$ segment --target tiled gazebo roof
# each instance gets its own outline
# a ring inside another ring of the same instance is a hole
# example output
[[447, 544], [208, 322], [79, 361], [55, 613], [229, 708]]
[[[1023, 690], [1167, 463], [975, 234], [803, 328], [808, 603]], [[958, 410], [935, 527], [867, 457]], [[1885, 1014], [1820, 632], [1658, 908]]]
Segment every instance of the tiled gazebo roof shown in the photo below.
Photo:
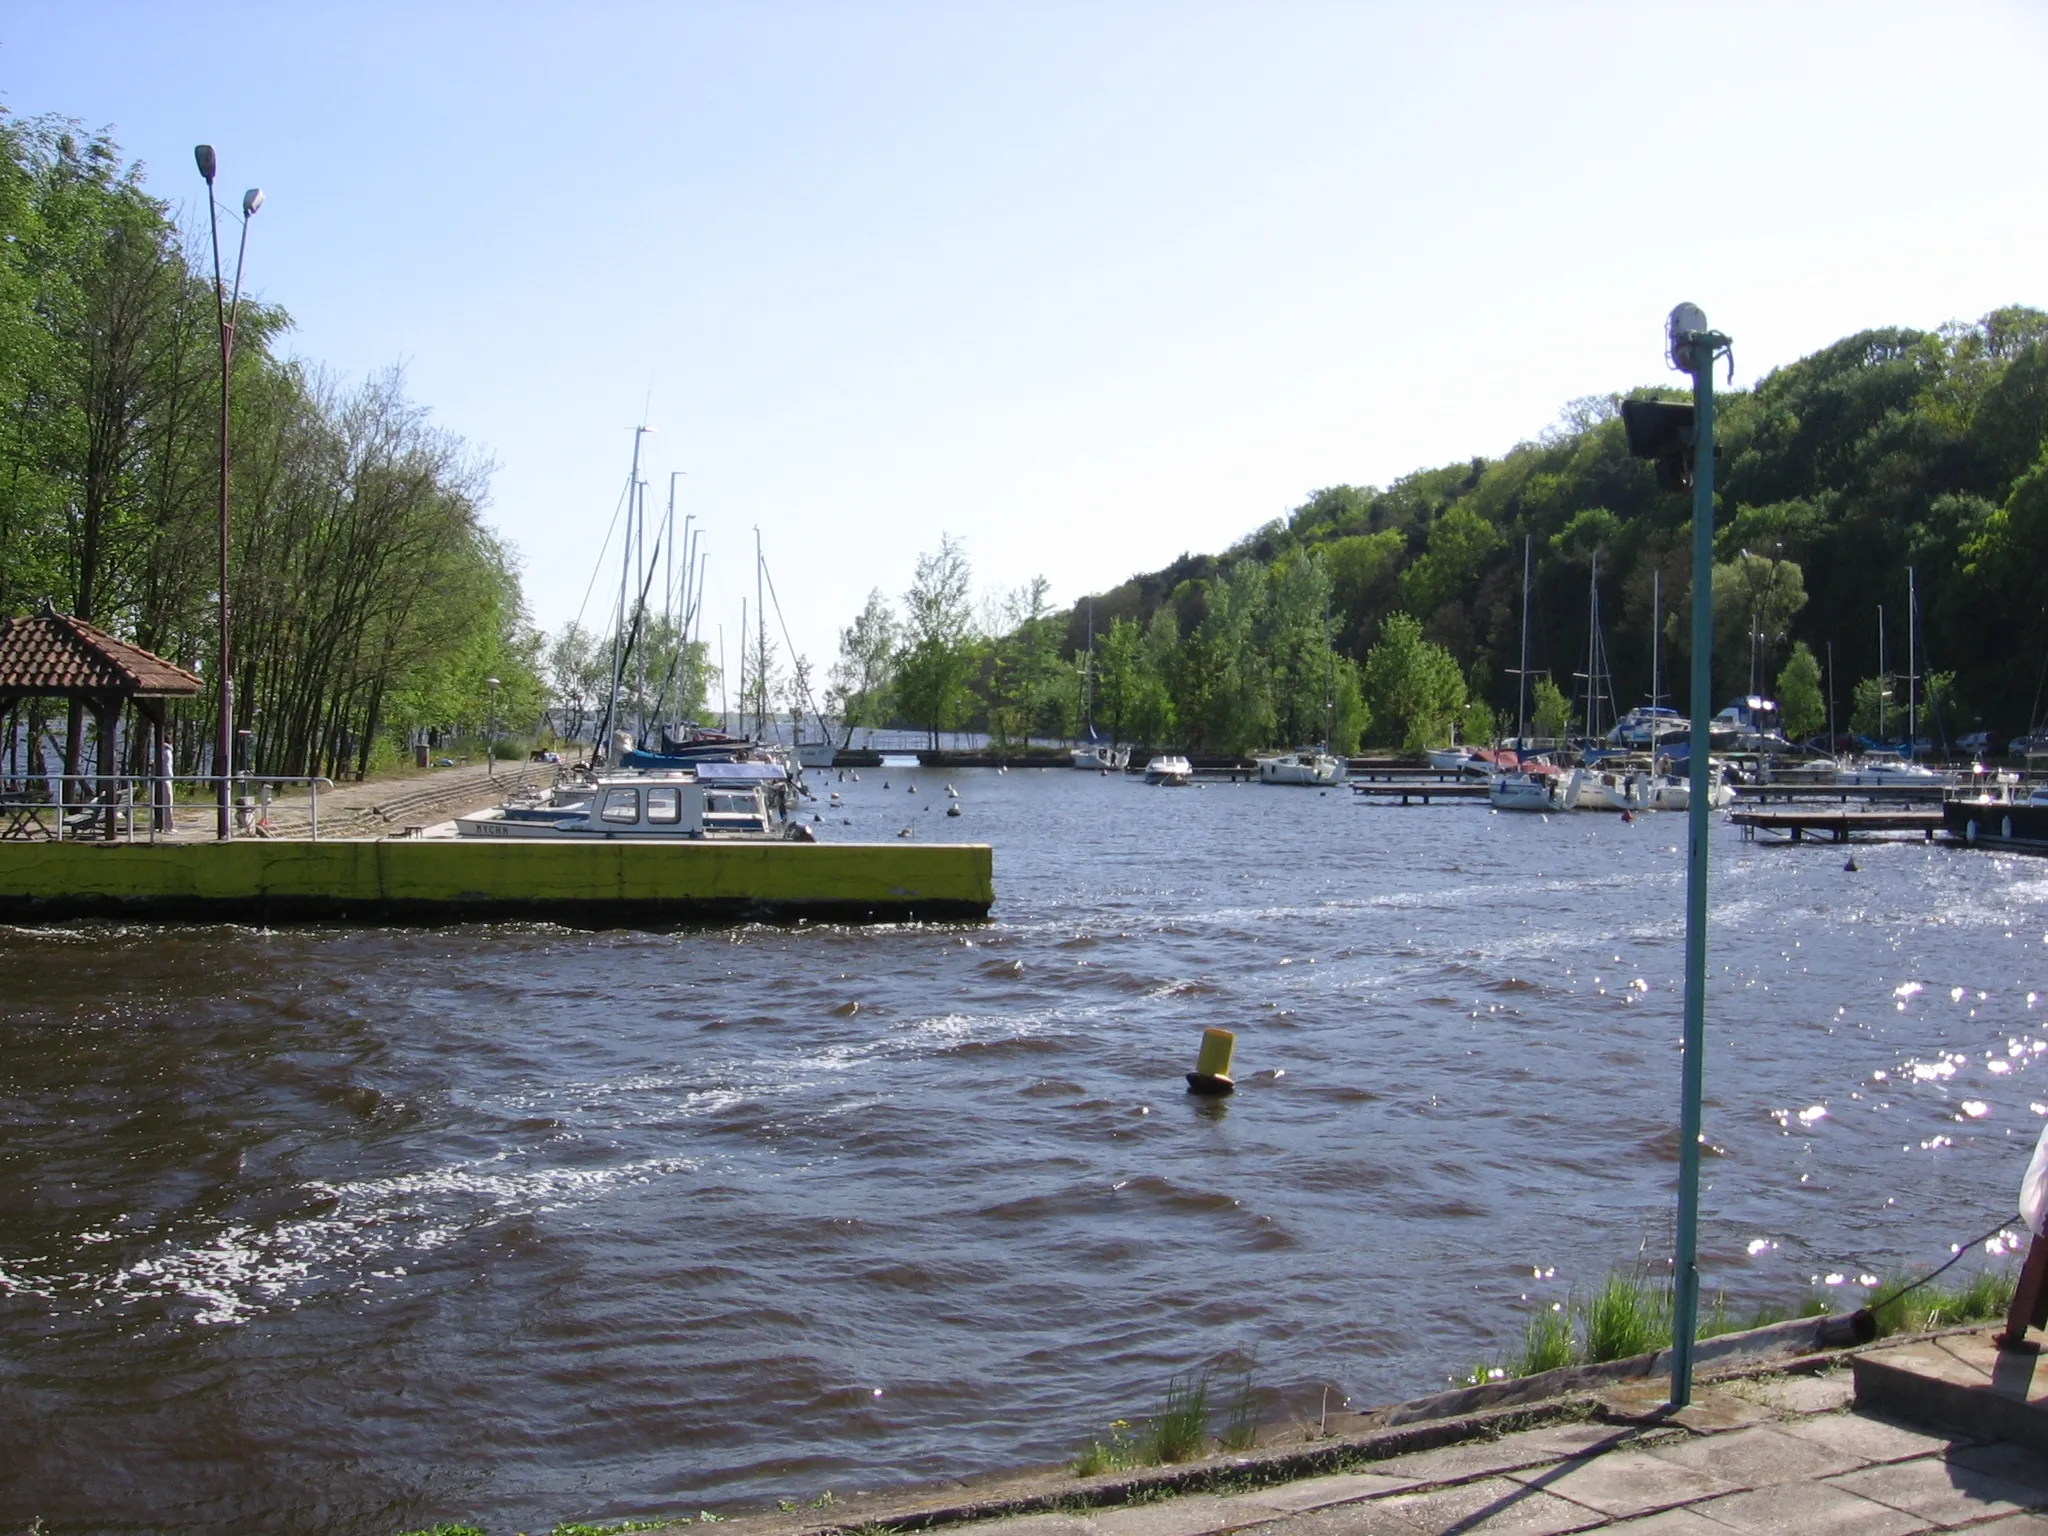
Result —
[[0, 703], [33, 696], [57, 696], [89, 699], [194, 697], [202, 690], [202, 679], [148, 651], [114, 637], [81, 619], [49, 612], [6, 620], [0, 627]]

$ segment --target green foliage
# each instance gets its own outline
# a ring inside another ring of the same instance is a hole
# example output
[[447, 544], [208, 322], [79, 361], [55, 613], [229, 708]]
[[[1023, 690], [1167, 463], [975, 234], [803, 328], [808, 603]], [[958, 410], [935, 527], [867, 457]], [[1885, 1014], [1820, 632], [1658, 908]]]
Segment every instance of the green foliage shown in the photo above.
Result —
[[1127, 1420], [1115, 1420], [1109, 1424], [1106, 1437], [1091, 1439], [1071, 1464], [1071, 1472], [1077, 1477], [1087, 1477], [1110, 1471], [1127, 1470], [1141, 1464], [1139, 1443]]
[[968, 702], [968, 684], [976, 669], [969, 593], [971, 574], [961, 543], [944, 534], [939, 549], [918, 558], [914, 583], [905, 596], [903, 643], [896, 660], [895, 695], [903, 715], [929, 731], [932, 748], [937, 748], [939, 731], [957, 726]]
[[1380, 738], [1399, 741], [1404, 750], [1413, 751], [1449, 742], [1453, 724], [1462, 715], [1466, 702], [1465, 681], [1455, 659], [1445, 647], [1423, 639], [1421, 625], [1406, 613], [1395, 613], [1383, 624], [1380, 639], [1368, 654], [1363, 671], [1363, 690]]
[[[2034, 685], [2048, 638], [2048, 404], [2048, 313], [2012, 306], [1935, 333], [1884, 327], [1849, 336], [1721, 398], [1715, 627], [1717, 698], [1686, 698], [1688, 501], [1658, 490], [1651, 466], [1629, 459], [1611, 395], [1571, 403], [1554, 429], [1496, 459], [1475, 458], [1414, 472], [1385, 487], [1325, 487], [1218, 555], [1186, 556], [1164, 571], [1137, 576], [1100, 599], [1104, 624], [1124, 617], [1147, 633], [1157, 613], [1172, 612], [1177, 636], [1172, 655], [1155, 655], [1182, 741], [1201, 750], [1236, 751], [1321, 737], [1324, 692], [1313, 642], [1320, 626], [1344, 661], [1363, 662], [1395, 613], [1412, 615], [1424, 639], [1449, 651], [1477, 704], [1513, 714], [1520, 653], [1523, 538], [1534, 549], [1530, 666], [1563, 677], [1587, 654], [1586, 568], [1597, 551], [1603, 588], [1623, 598], [1604, 618], [1617, 698], [1625, 707], [1650, 693], [1652, 576], [1661, 576], [1667, 701], [1690, 713], [1713, 712], [1730, 692], [1766, 691], [1802, 643], [1815, 656], [1831, 645], [1841, 679], [1878, 674], [1876, 608], [1885, 606], [1897, 653], [1909, 564], [1917, 575], [1924, 671], [1953, 670], [1956, 690], [1994, 726], [2033, 725]], [[1367, 679], [1378, 739], [1407, 740], [1410, 722], [1392, 719]], [[1330, 603], [1326, 627], [1312, 593], [1319, 560]], [[1063, 651], [1082, 648], [1071, 622]]]
[[1534, 737], [1545, 739], [1563, 739], [1569, 727], [1570, 709], [1569, 701], [1555, 683], [1547, 677], [1536, 679], [1531, 688], [1530, 730]]
[[403, 1533], [400, 1536], [487, 1536], [487, 1532], [482, 1528], [463, 1524], [440, 1522], [430, 1527]]
[[1792, 740], [1802, 740], [1825, 728], [1827, 715], [1821, 666], [1807, 645], [1802, 641], [1794, 644], [1792, 654], [1776, 681], [1776, 697], [1780, 706], [1782, 730]]
[[[434, 429], [391, 372], [346, 391], [272, 349], [289, 323], [282, 311], [244, 300], [236, 320], [230, 422], [229, 592], [238, 724], [251, 729], [251, 762], [261, 773], [362, 772], [386, 742], [420, 728], [482, 730], [494, 675], [499, 723], [523, 734], [535, 726], [544, 694], [540, 645], [522, 613], [516, 564], [481, 521], [488, 471], [456, 438]], [[210, 260], [185, 247], [171, 209], [148, 194], [115, 145], [54, 117], [0, 125], [0, 422], [0, 616], [20, 612], [41, 596], [209, 678], [217, 651], [218, 365]], [[173, 709], [174, 757], [182, 772], [200, 768], [216, 702], [210, 695]]]
[[1650, 1287], [1645, 1276], [1639, 1272], [1627, 1275], [1611, 1273], [1586, 1306], [1584, 1319], [1585, 1359], [1600, 1362], [1630, 1358], [1667, 1343], [1671, 1337], [1669, 1290]]
[[1575, 1363], [1578, 1356], [1572, 1333], [1572, 1320], [1562, 1304], [1554, 1304], [1548, 1308], [1535, 1311], [1527, 1320], [1523, 1345], [1509, 1372], [1517, 1376], [1527, 1376]]
[[1880, 1304], [1872, 1308], [1881, 1336], [1902, 1332], [1920, 1332], [1974, 1322], [2003, 1319], [2010, 1307], [2017, 1280], [2015, 1271], [1979, 1270], [1954, 1285], [1931, 1284], [1903, 1295], [1896, 1294], [1910, 1281], [1903, 1277], [1888, 1277], [1875, 1291]]
[[1143, 1438], [1141, 1454], [1144, 1461], [1156, 1464], [1175, 1464], [1196, 1458], [1203, 1448], [1207, 1428], [1209, 1375], [1203, 1372], [1170, 1379], [1162, 1411], [1149, 1423]]
[[840, 654], [831, 671], [826, 698], [826, 710], [842, 723], [842, 747], [850, 745], [855, 728], [884, 725], [888, 717], [888, 700], [897, 658], [900, 633], [895, 615], [880, 590], [872, 590], [861, 613], [839, 634]]

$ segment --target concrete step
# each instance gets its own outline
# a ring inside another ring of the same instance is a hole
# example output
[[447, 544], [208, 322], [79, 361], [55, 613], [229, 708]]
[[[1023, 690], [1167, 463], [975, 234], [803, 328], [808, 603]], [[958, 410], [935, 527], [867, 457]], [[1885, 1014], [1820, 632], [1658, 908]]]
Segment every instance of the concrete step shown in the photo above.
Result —
[[2048, 1366], [2041, 1351], [2000, 1350], [1994, 1341], [1995, 1327], [1916, 1340], [1859, 1354], [1852, 1363], [1856, 1407], [1883, 1411], [1919, 1423], [1959, 1429], [1984, 1438], [2004, 1439], [2048, 1454]]

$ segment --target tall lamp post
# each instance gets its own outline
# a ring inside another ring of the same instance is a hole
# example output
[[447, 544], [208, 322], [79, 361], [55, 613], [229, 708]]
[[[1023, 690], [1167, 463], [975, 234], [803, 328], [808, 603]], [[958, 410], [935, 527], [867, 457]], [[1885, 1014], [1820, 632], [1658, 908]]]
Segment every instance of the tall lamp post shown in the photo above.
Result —
[[233, 727], [229, 588], [230, 375], [235, 321], [238, 308], [249, 221], [265, 201], [262, 189], [248, 189], [242, 200], [243, 220], [231, 299], [223, 290], [217, 202], [213, 194], [217, 163], [214, 147], [202, 143], [194, 148], [195, 162], [207, 185], [220, 353], [218, 568], [218, 716], [215, 751], [218, 782], [217, 835], [222, 841], [231, 839]]
[[1689, 303], [1677, 305], [1666, 323], [1670, 366], [1693, 377], [1694, 404], [1637, 400], [1624, 402], [1622, 412], [1631, 455], [1656, 461], [1660, 487], [1692, 493], [1693, 567], [1690, 703], [1689, 820], [1679, 1179], [1674, 1269], [1670, 1402], [1676, 1408], [1690, 1404], [1699, 1294], [1697, 1253], [1703, 1081], [1710, 764], [1714, 431], [1713, 365], [1730, 350], [1729, 337], [1710, 329], [1702, 310]]
[[495, 721], [498, 693], [502, 683], [497, 677], [487, 677], [484, 681], [490, 692], [490, 703], [486, 726], [487, 776], [495, 776]]

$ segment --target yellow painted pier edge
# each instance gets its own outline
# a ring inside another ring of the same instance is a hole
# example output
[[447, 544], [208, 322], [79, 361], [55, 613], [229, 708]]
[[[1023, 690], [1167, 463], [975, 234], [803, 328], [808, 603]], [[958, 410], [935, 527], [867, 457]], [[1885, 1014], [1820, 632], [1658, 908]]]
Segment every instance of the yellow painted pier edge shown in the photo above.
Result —
[[296, 920], [467, 921], [483, 919], [537, 919], [601, 926], [731, 919], [866, 921], [986, 919], [993, 901], [992, 850], [980, 844], [580, 841], [429, 839], [287, 841], [245, 839], [227, 843], [98, 844], [73, 842], [0, 843], [0, 920], [112, 917], [275, 922]]

